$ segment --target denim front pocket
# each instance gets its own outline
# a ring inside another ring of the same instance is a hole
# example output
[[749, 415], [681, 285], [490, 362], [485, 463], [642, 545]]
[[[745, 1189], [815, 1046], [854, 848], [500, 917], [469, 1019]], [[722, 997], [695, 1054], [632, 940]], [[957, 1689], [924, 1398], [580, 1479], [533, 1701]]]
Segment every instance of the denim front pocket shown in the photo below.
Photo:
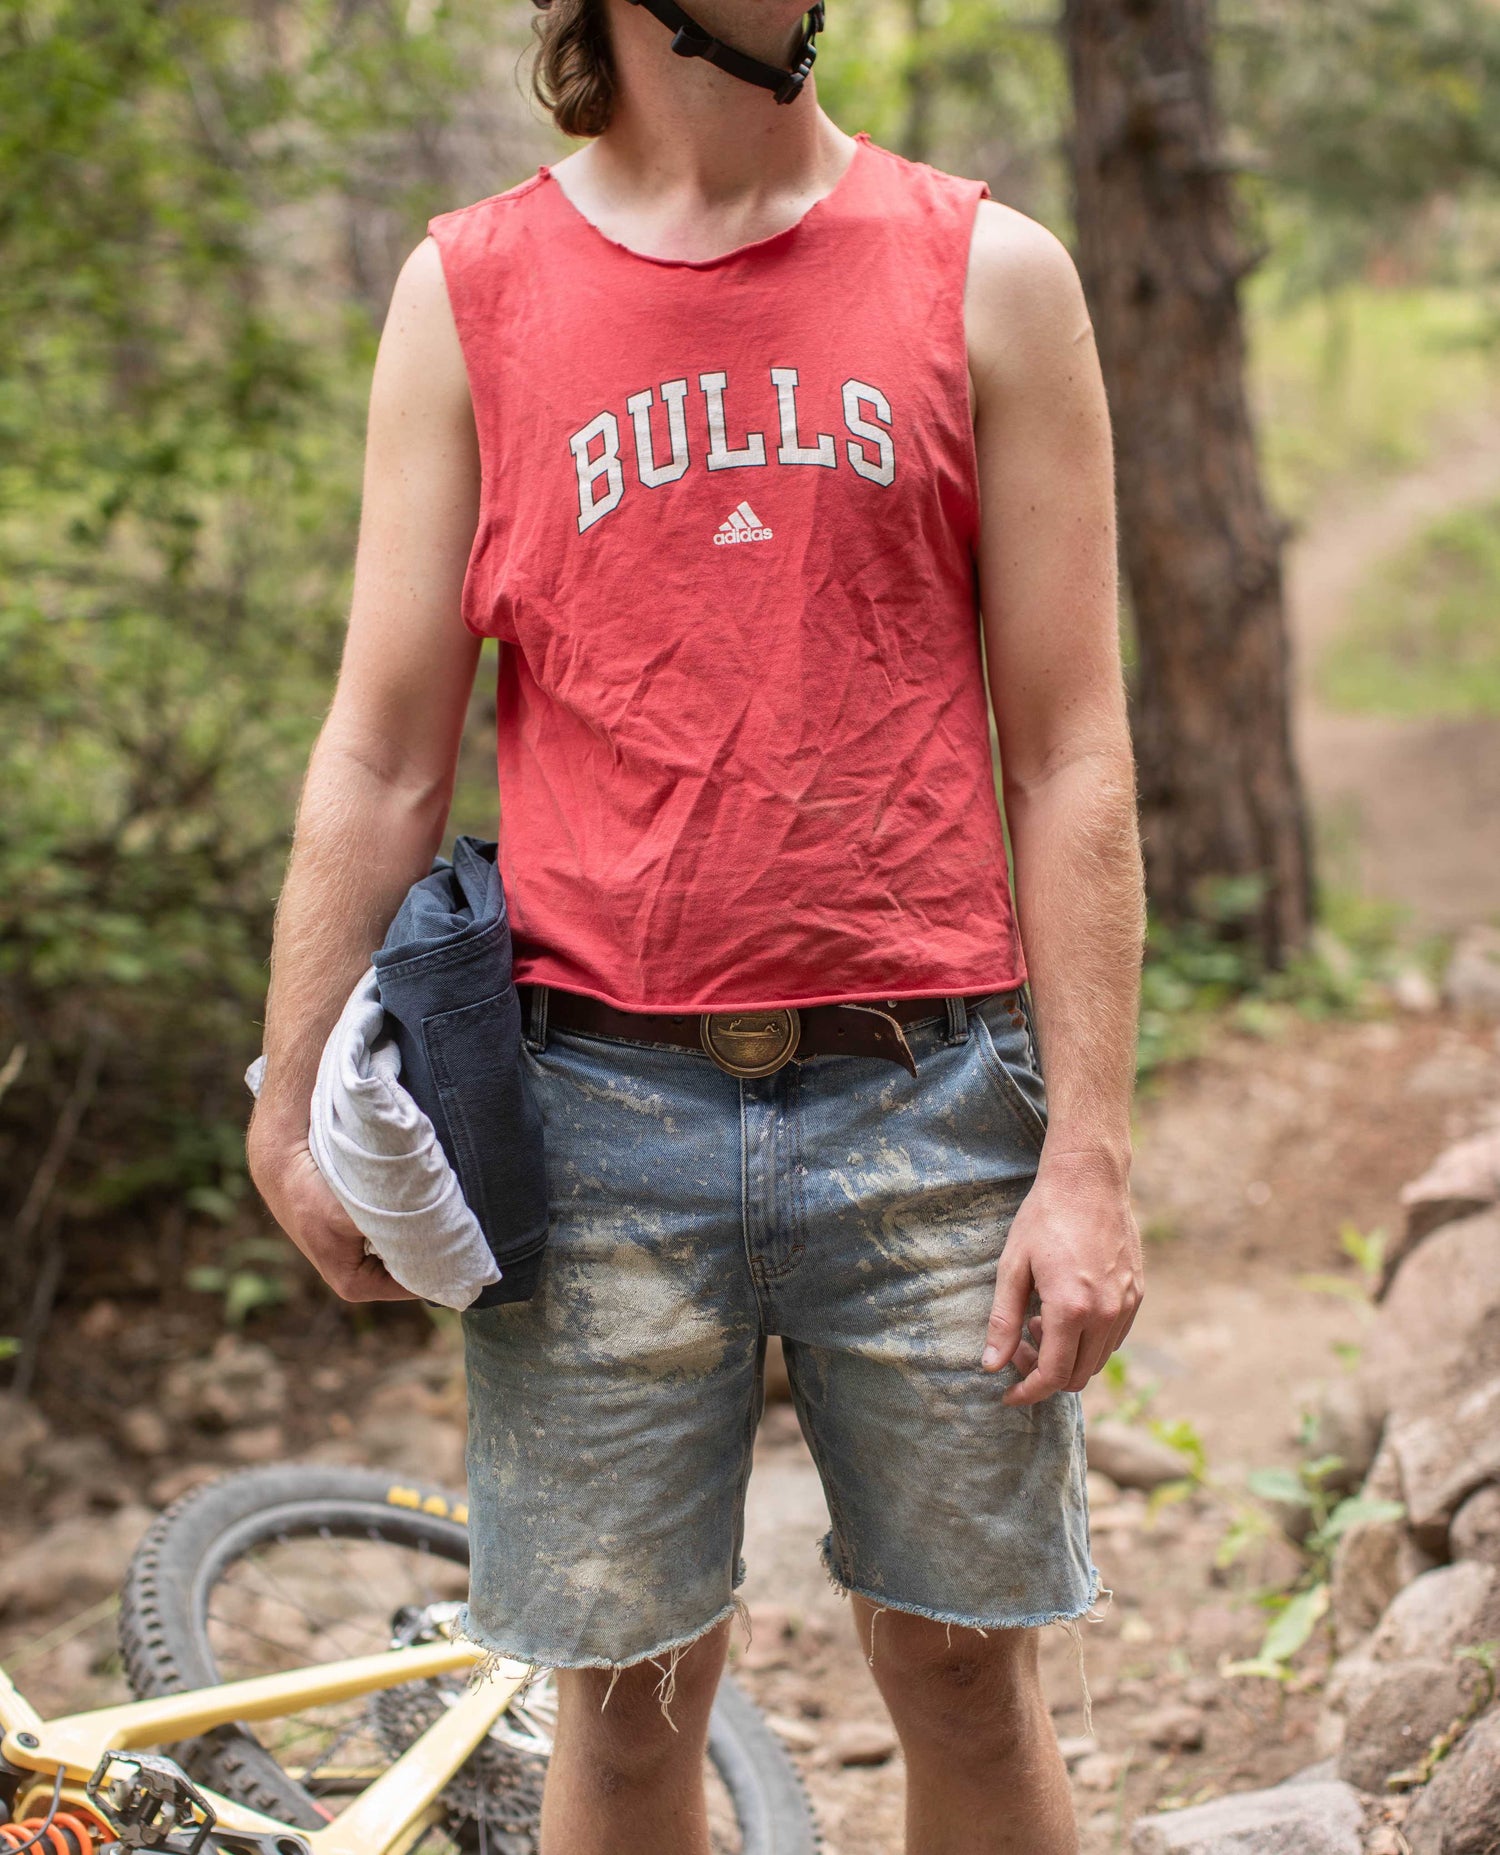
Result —
[[541, 1115], [520, 1060], [521, 1032], [519, 1005], [513, 984], [485, 999], [422, 1020], [423, 1042], [451, 1142], [451, 1155], [466, 1199], [477, 1216], [500, 1263], [532, 1246], [545, 1234], [548, 1208]]
[[969, 1007], [970, 1025], [986, 1070], [1034, 1151], [1041, 1152], [1047, 1131], [1045, 1085], [1033, 1058], [1031, 1035], [1018, 992], [994, 994]]

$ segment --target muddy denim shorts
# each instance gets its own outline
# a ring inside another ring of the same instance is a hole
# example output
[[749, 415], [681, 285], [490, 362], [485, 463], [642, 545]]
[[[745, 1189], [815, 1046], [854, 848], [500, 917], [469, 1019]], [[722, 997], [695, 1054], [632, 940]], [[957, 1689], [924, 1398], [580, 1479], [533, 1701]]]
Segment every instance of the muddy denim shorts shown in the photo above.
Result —
[[826, 1492], [831, 1523], [822, 1556], [839, 1589], [957, 1626], [1029, 1626], [1079, 1617], [1098, 1591], [1089, 1549], [1082, 1412], [1076, 1393], [1013, 1409], [1000, 1402], [1016, 1373], [984, 1374], [979, 1365], [999, 1258], [1014, 1214], [1034, 1176], [1045, 1131], [1045, 1095], [1024, 991], [969, 1002], [934, 1000], [934, 1016], [906, 1027], [917, 1075], [872, 1056], [814, 1056], [757, 1079], [736, 1079], [698, 1051], [554, 1029], [523, 1047], [546, 1130], [552, 1232], [533, 1299], [464, 1311], [471, 1579], [458, 1631], [489, 1650], [546, 1667], [621, 1666], [676, 1650], [733, 1613], [767, 1335], [781, 1336], [798, 1416]]

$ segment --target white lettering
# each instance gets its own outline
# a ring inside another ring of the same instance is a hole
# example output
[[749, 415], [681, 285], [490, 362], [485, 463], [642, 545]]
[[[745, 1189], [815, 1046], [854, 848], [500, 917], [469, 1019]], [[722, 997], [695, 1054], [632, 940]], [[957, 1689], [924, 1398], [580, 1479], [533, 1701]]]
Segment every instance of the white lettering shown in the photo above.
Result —
[[848, 461], [857, 474], [868, 481], [885, 486], [892, 484], [895, 472], [894, 447], [890, 432], [862, 418], [859, 408], [862, 401], [874, 406], [877, 417], [888, 424], [891, 419], [890, 403], [879, 389], [851, 378], [844, 383], [842, 393], [845, 422], [851, 434], [877, 446], [878, 460], [873, 462], [863, 447], [857, 448], [852, 440], [845, 442]]
[[686, 377], [662, 383], [660, 389], [662, 403], [667, 407], [671, 462], [659, 466], [655, 463], [649, 412], [654, 398], [649, 388], [626, 399], [626, 408], [633, 421], [639, 479], [644, 487], [657, 487], [678, 479], [688, 470], [689, 456], [684, 404], [688, 388]]
[[[582, 533], [618, 505], [623, 495], [623, 474], [619, 452], [620, 435], [618, 422], [613, 412], [603, 411], [569, 438], [569, 445], [574, 457], [577, 472], [579, 496], [578, 531]], [[604, 448], [599, 457], [590, 459], [589, 448], [595, 438], [603, 438]], [[603, 495], [596, 498], [593, 487], [603, 476], [609, 485]]]
[[745, 446], [738, 449], [730, 449], [727, 442], [724, 406], [724, 397], [728, 375], [721, 371], [700, 373], [699, 384], [706, 398], [710, 445], [706, 460], [707, 468], [713, 470], [764, 466], [767, 460], [763, 433], [748, 432]]
[[781, 464], [836, 467], [835, 441], [832, 435], [819, 433], [815, 447], [805, 447], [799, 444], [797, 424], [796, 395], [798, 372], [795, 368], [771, 367], [770, 374], [777, 391], [781, 438], [776, 460]]

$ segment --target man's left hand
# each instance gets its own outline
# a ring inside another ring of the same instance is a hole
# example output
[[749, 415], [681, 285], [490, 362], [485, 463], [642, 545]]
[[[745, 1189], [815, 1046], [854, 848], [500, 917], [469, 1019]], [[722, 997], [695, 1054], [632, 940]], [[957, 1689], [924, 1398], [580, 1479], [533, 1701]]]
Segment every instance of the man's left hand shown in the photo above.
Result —
[[[1035, 1181], [1015, 1216], [997, 1272], [996, 1290], [982, 1361], [983, 1370], [996, 1373], [1012, 1362], [1023, 1376], [1002, 1398], [1006, 1405], [1034, 1405], [1062, 1390], [1079, 1392], [1126, 1338], [1144, 1292], [1141, 1242], [1125, 1179], [1110, 1161], [1087, 1152], [1044, 1156]], [[1041, 1314], [1030, 1319], [1030, 1340], [1024, 1328], [1033, 1291], [1041, 1298]]]

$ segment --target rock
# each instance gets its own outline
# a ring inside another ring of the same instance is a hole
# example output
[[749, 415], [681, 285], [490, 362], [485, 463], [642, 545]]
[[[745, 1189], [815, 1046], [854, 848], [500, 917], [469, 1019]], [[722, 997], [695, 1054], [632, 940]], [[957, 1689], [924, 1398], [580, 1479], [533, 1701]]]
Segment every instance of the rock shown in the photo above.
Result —
[[1281, 1781], [1281, 1787], [1301, 1785], [1331, 1781], [1336, 1777], [1336, 1761], [1332, 1758], [1324, 1758], [1313, 1764], [1302, 1768]]
[[1114, 1789], [1125, 1769], [1126, 1761], [1122, 1756], [1101, 1752], [1095, 1752], [1081, 1758], [1073, 1769], [1072, 1775], [1075, 1783], [1085, 1790], [1096, 1792], [1106, 1792]]
[[1064, 1761], [1070, 1768], [1086, 1757], [1091, 1756], [1099, 1750], [1097, 1741], [1092, 1735], [1062, 1736], [1058, 1742], [1059, 1751]]
[[872, 1767], [886, 1764], [897, 1750], [897, 1740], [893, 1730], [879, 1723], [851, 1721], [836, 1727], [828, 1739], [829, 1755], [832, 1761], [844, 1767]]
[[1169, 1482], [1181, 1479], [1189, 1473], [1189, 1465], [1183, 1456], [1145, 1431], [1125, 1424], [1106, 1419], [1089, 1424], [1086, 1431], [1087, 1466], [1090, 1470], [1106, 1476], [1119, 1487], [1149, 1492]]
[[1227, 1796], [1193, 1807], [1137, 1820], [1131, 1833], [1131, 1855], [1361, 1855], [1363, 1813], [1357, 1793], [1346, 1783], [1325, 1780]]
[[1392, 980], [1390, 990], [1393, 1001], [1401, 1011], [1416, 1015], [1428, 1015], [1440, 1008], [1441, 996], [1437, 987], [1424, 969], [1414, 966], [1408, 966], [1401, 969]]
[[1388, 1437], [1399, 1465], [1409, 1527], [1420, 1543], [1438, 1552], [1444, 1548], [1450, 1522], [1467, 1497], [1485, 1483], [1500, 1479], [1500, 1377], [1499, 1373], [1471, 1388], [1444, 1396], [1419, 1414], [1392, 1420]]
[[1411, 1855], [1496, 1855], [1500, 1848], [1500, 1710], [1493, 1710], [1472, 1727], [1460, 1743], [1438, 1767], [1429, 1784], [1419, 1794], [1403, 1827]]
[[1404, 1525], [1403, 1521], [1370, 1521], [1351, 1527], [1336, 1545], [1331, 1578], [1331, 1608], [1336, 1646], [1341, 1654], [1348, 1652], [1374, 1628], [1402, 1585], [1399, 1566]]
[[1363, 1791], [1384, 1795], [1386, 1776], [1417, 1764], [1437, 1734], [1447, 1729], [1464, 1711], [1476, 1682], [1477, 1670], [1458, 1662], [1421, 1659], [1378, 1666], [1356, 1705], [1347, 1715], [1344, 1739], [1337, 1763], [1337, 1775]]
[[1449, 1547], [1453, 1559], [1476, 1560], [1500, 1568], [1500, 1485], [1490, 1484], [1473, 1492], [1456, 1511], [1450, 1528]]
[[43, 1511], [50, 1522], [124, 1504], [129, 1494], [128, 1484], [122, 1479], [116, 1450], [102, 1437], [91, 1433], [65, 1436], [54, 1435], [36, 1467], [48, 1490]]
[[[1399, 1589], [1439, 1563], [1415, 1542], [1403, 1518], [1365, 1521], [1349, 1528], [1335, 1547], [1331, 1584], [1331, 1609], [1337, 1650], [1345, 1655], [1372, 1630]], [[1361, 1500], [1399, 1502], [1402, 1497], [1399, 1460], [1389, 1441], [1382, 1446], [1360, 1490]]]
[[116, 1592], [136, 1546], [154, 1516], [140, 1505], [126, 1504], [107, 1516], [95, 1514], [67, 1518], [43, 1530], [0, 1562], [0, 1615], [15, 1610], [33, 1623], [60, 1607], [75, 1612]]
[[766, 1714], [766, 1722], [786, 1746], [796, 1751], [811, 1752], [823, 1743], [823, 1729], [807, 1721], [780, 1714]]
[[749, 1639], [736, 1660], [745, 1668], [761, 1670], [786, 1667], [792, 1659], [791, 1647], [794, 1631], [791, 1611], [778, 1606], [757, 1604], [749, 1610]]
[[286, 1372], [269, 1348], [231, 1333], [219, 1337], [208, 1356], [178, 1362], [164, 1374], [158, 1397], [163, 1413], [169, 1422], [192, 1423], [206, 1429], [220, 1431], [263, 1423], [283, 1415], [286, 1395]]
[[1305, 1399], [1307, 1427], [1304, 1446], [1310, 1457], [1337, 1457], [1342, 1465], [1327, 1478], [1324, 1485], [1332, 1492], [1346, 1495], [1359, 1486], [1372, 1466], [1380, 1440], [1381, 1419], [1372, 1408], [1362, 1380], [1348, 1375], [1318, 1385]]
[[51, 1433], [47, 1420], [35, 1405], [9, 1391], [0, 1392], [0, 1461], [0, 1475], [14, 1474], [18, 1466], [25, 1466], [42, 1453]]
[[247, 1465], [273, 1462], [286, 1455], [286, 1444], [283, 1430], [279, 1424], [269, 1423], [236, 1430], [230, 1433], [225, 1442], [225, 1453], [234, 1462]]
[[1223, 1683], [1218, 1678], [1210, 1676], [1193, 1676], [1185, 1682], [1182, 1691], [1184, 1701], [1193, 1706], [1207, 1709], [1219, 1706], [1223, 1698]]
[[1449, 961], [1443, 984], [1445, 1000], [1454, 1009], [1492, 1018], [1500, 1018], [1500, 929], [1481, 924], [1469, 928], [1459, 936]]
[[1500, 1572], [1476, 1561], [1465, 1560], [1425, 1573], [1398, 1593], [1370, 1640], [1370, 1656], [1376, 1663], [1428, 1658], [1444, 1660], [1463, 1646], [1500, 1638]]
[[[1372, 1324], [1358, 1376], [1368, 1404], [1376, 1419], [1419, 1413], [1447, 1393], [1466, 1390], [1500, 1372], [1500, 1211], [1493, 1209], [1442, 1227], [1427, 1238], [1400, 1265]], [[1455, 1284], [1463, 1284], [1462, 1295], [1455, 1294]]]
[[191, 1489], [218, 1478], [225, 1472], [222, 1465], [209, 1462], [189, 1463], [169, 1470], [152, 1481], [148, 1490], [151, 1501], [160, 1508], [166, 1508]]
[[1136, 1729], [1143, 1734], [1150, 1745], [1161, 1750], [1176, 1751], [1196, 1751], [1203, 1747], [1205, 1736], [1205, 1726], [1200, 1709], [1186, 1704], [1171, 1704], [1141, 1718]]
[[461, 1485], [464, 1476], [465, 1436], [463, 1429], [452, 1422], [429, 1417], [418, 1410], [391, 1410], [360, 1422], [357, 1435], [358, 1450], [367, 1462], [415, 1475], [420, 1474], [443, 1485]]
[[1402, 1260], [1436, 1229], [1472, 1215], [1500, 1202], [1500, 1128], [1494, 1128], [1449, 1146], [1419, 1178], [1402, 1188], [1401, 1201], [1407, 1215], [1401, 1239], [1386, 1254], [1380, 1295], [1384, 1294]]
[[117, 1426], [122, 1442], [136, 1454], [147, 1457], [164, 1456], [170, 1451], [172, 1444], [171, 1432], [165, 1420], [158, 1411], [149, 1406], [136, 1406], [119, 1414]]

